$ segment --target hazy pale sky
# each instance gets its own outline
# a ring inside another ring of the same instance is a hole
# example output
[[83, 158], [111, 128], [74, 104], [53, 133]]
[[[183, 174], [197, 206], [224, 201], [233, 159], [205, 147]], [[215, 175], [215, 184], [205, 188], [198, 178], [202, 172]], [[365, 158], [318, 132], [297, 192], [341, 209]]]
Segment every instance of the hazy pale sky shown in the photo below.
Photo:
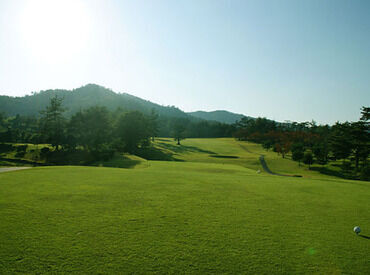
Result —
[[281, 121], [287, 120], [304, 121], [313, 119], [320, 123], [332, 123], [336, 121], [355, 120], [359, 119], [361, 106], [370, 104], [370, 1], [312, 0], [241, 1], [199, 0], [146, 1], [72, 0], [0, 0], [0, 95], [21, 96], [36, 91], [58, 88], [71, 89], [90, 83], [95, 83], [112, 89], [117, 92], [125, 92], [164, 105], [174, 105], [186, 111], [223, 109], [255, 117], [262, 116]]

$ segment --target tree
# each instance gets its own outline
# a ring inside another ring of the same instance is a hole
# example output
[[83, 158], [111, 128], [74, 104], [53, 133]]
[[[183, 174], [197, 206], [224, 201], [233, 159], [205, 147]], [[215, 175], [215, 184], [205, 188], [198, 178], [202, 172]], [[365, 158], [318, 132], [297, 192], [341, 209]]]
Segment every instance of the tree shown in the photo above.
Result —
[[370, 107], [366, 107], [364, 105], [361, 109], [361, 115], [362, 115], [360, 119], [361, 120], [366, 122], [366, 121], [370, 120]]
[[112, 128], [109, 113], [106, 107], [95, 106], [79, 112], [74, 115], [71, 119], [68, 126], [68, 137], [69, 143], [73, 144], [74, 143], [82, 146], [86, 149], [90, 151], [99, 151], [99, 149], [102, 145], [110, 142]]
[[123, 146], [126, 152], [133, 153], [137, 149], [139, 145], [143, 145], [142, 146], [150, 144], [150, 139], [151, 134], [149, 124], [149, 119], [141, 113], [137, 111], [133, 111], [121, 116], [117, 124], [116, 131], [117, 135]]
[[1, 132], [2, 128], [5, 128], [5, 115], [4, 114], [0, 112], [0, 130]]
[[265, 140], [262, 144], [262, 147], [267, 151], [269, 151], [273, 146], [273, 141], [269, 140]]
[[361, 161], [362, 159], [364, 166], [366, 162], [370, 152], [370, 141], [369, 126], [363, 121], [357, 121], [359, 122], [355, 122], [351, 123], [350, 131], [352, 152], [353, 155], [355, 160], [355, 167], [356, 171], [358, 171], [360, 159]]
[[156, 109], [152, 109], [149, 118], [149, 128], [150, 134], [152, 138], [152, 141], [154, 141], [154, 139], [158, 134], [158, 113], [154, 110]]
[[329, 150], [328, 145], [324, 142], [320, 142], [322, 143], [317, 143], [313, 145], [313, 153], [318, 163], [322, 165], [326, 164], [328, 162], [328, 158]]
[[172, 125], [173, 131], [173, 136], [176, 141], [177, 141], [177, 145], [180, 145], [180, 140], [185, 138], [185, 131], [187, 127], [188, 121], [187, 119], [177, 118], [179, 119], [174, 120]]
[[348, 122], [341, 124], [338, 122], [332, 127], [332, 131], [329, 140], [331, 150], [336, 160], [337, 159], [346, 159], [351, 155], [352, 149], [352, 145], [350, 133], [350, 125]]
[[369, 165], [365, 165], [362, 169], [360, 173], [360, 179], [365, 181], [369, 181], [370, 179], [370, 167]]
[[5, 116], [4, 114], [0, 112], [0, 142], [5, 142], [7, 138], [6, 135], [6, 131], [9, 130], [5, 121]]
[[275, 150], [279, 155], [279, 153], [281, 154], [284, 159], [285, 157], [285, 156], [291, 149], [291, 144], [292, 144], [289, 132], [276, 132], [275, 136], [276, 138]]
[[310, 170], [310, 165], [312, 165], [314, 161], [313, 160], [313, 156], [311, 152], [309, 151], [308, 151], [304, 153], [303, 160], [304, 164], [308, 165], [309, 167]]
[[75, 149], [77, 145], [84, 147], [84, 149], [87, 149], [84, 140], [84, 116], [82, 111], [80, 110], [72, 116], [68, 124], [67, 129], [66, 139], [66, 143], [65, 145], [71, 149]]
[[51, 97], [49, 105], [46, 108], [46, 109], [40, 112], [42, 116], [40, 120], [41, 126], [41, 133], [45, 141], [49, 143], [59, 151], [59, 145], [63, 144], [65, 119], [64, 120], [63, 114], [66, 109], [62, 107], [63, 99], [56, 96], [52, 98]]
[[299, 167], [304, 155], [304, 147], [302, 143], [294, 143], [291, 150], [292, 152], [292, 159], [299, 162]]

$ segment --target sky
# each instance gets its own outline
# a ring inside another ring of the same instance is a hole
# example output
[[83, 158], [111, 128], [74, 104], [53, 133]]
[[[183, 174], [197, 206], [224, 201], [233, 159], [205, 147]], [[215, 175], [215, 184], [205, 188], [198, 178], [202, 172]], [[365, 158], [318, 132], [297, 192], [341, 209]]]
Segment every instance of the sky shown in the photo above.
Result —
[[151, 0], [144, 1], [92, 0], [0, 0], [0, 95], [20, 96], [47, 89], [73, 89], [91, 83], [104, 86], [116, 92], [125, 92], [162, 105], [173, 105], [185, 111], [203, 111], [226, 110], [254, 117], [265, 117], [279, 121], [309, 121], [314, 120], [320, 124], [359, 120], [361, 106], [370, 106], [370, 1], [350, 0], [270, 0], [241, 0], [173, 0], [169, 1]]

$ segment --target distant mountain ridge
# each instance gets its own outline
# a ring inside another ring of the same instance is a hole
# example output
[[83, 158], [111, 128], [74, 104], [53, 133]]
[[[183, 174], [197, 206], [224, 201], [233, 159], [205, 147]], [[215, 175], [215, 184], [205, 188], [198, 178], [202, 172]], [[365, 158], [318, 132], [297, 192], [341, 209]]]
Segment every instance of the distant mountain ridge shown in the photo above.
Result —
[[232, 124], [244, 117], [248, 117], [246, 116], [241, 114], [233, 113], [228, 111], [222, 110], [218, 110], [214, 111], [208, 112], [203, 111], [189, 112], [187, 113], [195, 117], [207, 120], [211, 120], [228, 124]]
[[147, 114], [154, 110], [160, 115], [163, 115], [173, 117], [189, 117], [186, 113], [173, 106], [162, 106], [126, 93], [116, 93], [109, 89], [95, 84], [89, 84], [73, 90], [64, 90], [60, 89], [43, 91], [22, 97], [0, 96], [0, 112], [4, 112], [8, 115], [28, 115], [35, 116], [39, 115], [39, 111], [44, 109], [49, 104], [50, 98], [56, 95], [63, 98], [63, 105], [67, 108], [66, 115], [71, 115], [78, 111], [89, 107], [98, 105], [107, 107], [109, 110], [113, 111], [119, 108], [130, 111], [137, 110]]
[[4, 112], [7, 115], [13, 116], [17, 115], [38, 116], [40, 111], [44, 109], [49, 104], [50, 98], [56, 95], [63, 98], [63, 105], [67, 108], [66, 115], [69, 116], [81, 110], [89, 107], [98, 105], [107, 107], [111, 111], [121, 108], [128, 111], [136, 110], [148, 114], [153, 110], [161, 116], [188, 118], [192, 120], [207, 120], [220, 122], [230, 124], [241, 119], [243, 115], [225, 111], [204, 112], [202, 111], [187, 113], [173, 106], [163, 106], [140, 98], [126, 93], [116, 93], [110, 89], [94, 84], [88, 84], [79, 88], [71, 90], [58, 89], [42, 91], [21, 97], [0, 96], [0, 112]]

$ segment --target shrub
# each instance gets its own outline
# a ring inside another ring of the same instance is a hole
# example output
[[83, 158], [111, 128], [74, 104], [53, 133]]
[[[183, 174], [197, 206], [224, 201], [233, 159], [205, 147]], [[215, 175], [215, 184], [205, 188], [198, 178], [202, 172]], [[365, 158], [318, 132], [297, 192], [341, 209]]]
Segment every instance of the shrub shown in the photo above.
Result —
[[360, 173], [360, 179], [366, 181], [370, 181], [370, 165], [367, 165], [363, 167]]
[[40, 157], [42, 158], [46, 158], [50, 151], [51, 150], [47, 147], [43, 147], [40, 151]]
[[105, 161], [111, 159], [113, 156], [115, 151], [111, 146], [104, 144], [97, 150], [95, 150], [91, 152], [95, 160], [101, 160]]
[[14, 146], [11, 144], [0, 143], [0, 153], [5, 153], [10, 152], [14, 150]]
[[304, 153], [303, 160], [304, 164], [308, 165], [309, 167], [310, 170], [310, 165], [312, 165], [314, 161], [313, 160], [313, 156], [311, 152], [309, 151], [308, 151]]
[[19, 152], [25, 152], [27, 149], [28, 145], [18, 145], [20, 146], [16, 146], [16, 151]]
[[15, 157], [20, 158], [24, 157], [24, 156], [26, 152], [24, 151], [17, 151], [17, 154], [16, 152]]

